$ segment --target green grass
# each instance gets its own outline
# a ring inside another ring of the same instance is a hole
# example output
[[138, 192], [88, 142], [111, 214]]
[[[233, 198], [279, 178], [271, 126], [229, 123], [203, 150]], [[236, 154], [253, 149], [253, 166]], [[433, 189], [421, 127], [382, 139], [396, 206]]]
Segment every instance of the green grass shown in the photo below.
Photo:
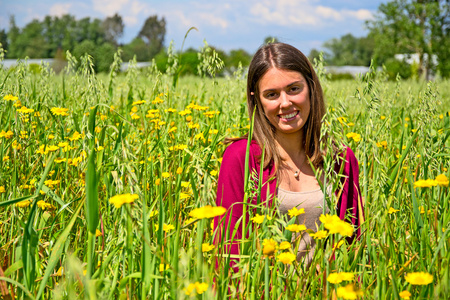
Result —
[[[12, 131], [12, 137], [0, 137], [0, 188], [0, 235], [0, 291], [19, 298], [72, 299], [83, 297], [92, 299], [131, 298], [149, 299], [222, 298], [229, 294], [240, 294], [243, 299], [329, 298], [346, 283], [332, 284], [325, 279], [332, 272], [351, 272], [356, 275], [355, 284], [367, 299], [399, 299], [399, 293], [408, 289], [414, 298], [445, 298], [449, 291], [450, 238], [449, 187], [414, 188], [414, 182], [420, 179], [433, 179], [441, 173], [449, 178], [450, 82], [389, 82], [380, 74], [349, 81], [333, 82], [323, 81], [328, 107], [324, 128], [333, 137], [342, 141], [353, 149], [360, 164], [360, 182], [365, 204], [366, 220], [362, 240], [333, 250], [332, 244], [342, 238], [337, 234], [326, 243], [319, 241], [312, 268], [306, 269], [296, 262], [288, 268], [273, 258], [264, 258], [261, 248], [264, 239], [284, 240], [286, 220], [273, 211], [262, 211], [274, 217], [251, 229], [239, 273], [235, 274], [229, 269], [221, 245], [202, 253], [202, 243], [214, 244], [210, 219], [190, 221], [189, 213], [195, 208], [215, 204], [215, 193], [224, 137], [244, 135], [250, 128], [245, 101], [245, 80], [238, 78], [207, 78], [181, 77], [175, 87], [171, 76], [150, 70], [131, 71], [127, 74], [94, 75], [87, 57], [78, 70], [56, 76], [45, 69], [37, 76], [21, 65], [12, 72], [0, 69], [0, 131]], [[406, 273], [426, 271], [434, 277], [431, 285], [410, 285], [405, 279]], [[136, 194], [140, 197], [132, 203], [117, 208], [107, 201], [113, 196], [127, 193]], [[208, 289], [199, 296], [194, 289], [189, 297], [183, 290], [196, 283], [207, 283]], [[69, 108], [67, 117], [50, 113], [52, 107]], [[345, 136], [351, 132], [362, 135], [359, 142]], [[45, 152], [45, 147], [67, 142], [54, 151]], [[5, 100], [6, 95], [17, 96], [21, 104]], [[33, 109], [32, 113], [17, 112], [22, 106]], [[31, 205], [20, 208], [17, 204], [27, 199]], [[52, 205], [44, 211], [40, 200]], [[173, 229], [164, 232], [165, 225], [173, 225]], [[140, 100], [146, 103], [134, 106], [133, 102]], [[398, 209], [389, 215], [389, 208]], [[82, 134], [77, 140], [75, 131]]]

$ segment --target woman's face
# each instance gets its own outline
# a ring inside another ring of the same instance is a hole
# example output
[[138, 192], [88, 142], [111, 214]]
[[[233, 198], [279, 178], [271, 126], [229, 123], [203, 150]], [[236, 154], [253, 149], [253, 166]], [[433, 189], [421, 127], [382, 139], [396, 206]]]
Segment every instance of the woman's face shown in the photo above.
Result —
[[283, 134], [291, 134], [300, 132], [307, 121], [310, 111], [310, 104], [309, 89], [306, 81], [303, 75], [299, 72], [281, 69], [272, 67], [263, 75], [259, 82], [259, 97], [265, 114], [269, 121], [275, 128], [278, 135]]

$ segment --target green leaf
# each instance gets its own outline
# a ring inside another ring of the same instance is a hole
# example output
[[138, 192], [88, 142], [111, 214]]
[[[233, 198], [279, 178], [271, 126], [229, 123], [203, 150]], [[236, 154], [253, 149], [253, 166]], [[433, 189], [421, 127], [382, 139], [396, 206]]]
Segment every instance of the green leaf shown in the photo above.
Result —
[[64, 230], [58, 238], [51, 252], [51, 255], [48, 261], [47, 267], [45, 271], [44, 275], [40, 284], [36, 299], [40, 299], [45, 288], [48, 280], [53, 272], [56, 266], [60, 262], [60, 258], [64, 249], [64, 245], [69, 237], [69, 235], [73, 226], [74, 225], [83, 204], [82, 202], [81, 202], [67, 225], [66, 225]]

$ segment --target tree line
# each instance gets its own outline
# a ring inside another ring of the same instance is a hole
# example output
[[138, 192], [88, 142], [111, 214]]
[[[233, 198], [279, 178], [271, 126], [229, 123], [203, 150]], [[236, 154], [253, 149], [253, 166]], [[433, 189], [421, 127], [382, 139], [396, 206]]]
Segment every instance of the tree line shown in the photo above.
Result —
[[[350, 34], [327, 41], [323, 44], [325, 64], [339, 66], [348, 65], [369, 66], [372, 62], [379, 66], [384, 66], [389, 76], [395, 79], [397, 75], [403, 78], [415, 77], [428, 79], [432, 74], [437, 74], [444, 78], [450, 77], [450, 2], [446, 0], [394, 0], [380, 5], [374, 19], [366, 22], [366, 26], [369, 32], [366, 37], [355, 37]], [[78, 20], [73, 15], [55, 16], [47, 16], [41, 21], [35, 19], [20, 29], [16, 24], [14, 16], [10, 18], [9, 32], [4, 29], [0, 31], [0, 42], [6, 51], [6, 58], [53, 58], [64, 60], [65, 52], [70, 51], [77, 59], [88, 52], [94, 59], [96, 71], [107, 71], [118, 48], [122, 49], [122, 59], [127, 62], [136, 56], [137, 61], [150, 61], [154, 59], [159, 69], [164, 69], [169, 58], [165, 48], [166, 20], [155, 15], [148, 17], [136, 37], [127, 44], [118, 43], [123, 34], [124, 24], [121, 16], [117, 13], [102, 20], [88, 17]], [[251, 61], [251, 54], [242, 49], [231, 50], [227, 53], [216, 48], [212, 47], [224, 63], [226, 72], [236, 69], [240, 63], [245, 67]], [[190, 48], [181, 53], [184, 67], [180, 74], [198, 74], [199, 57], [198, 50]], [[309, 54], [310, 60], [319, 57], [319, 50], [313, 49]], [[411, 63], [408, 59], [415, 56], [419, 60]], [[264, 42], [274, 41], [276, 38], [267, 37]], [[398, 54], [402, 54], [399, 59]]]
[[[154, 59], [159, 69], [165, 69], [168, 58], [164, 45], [166, 30], [166, 20], [155, 15], [149, 16], [145, 21], [136, 37], [128, 43], [122, 44], [119, 41], [123, 34], [124, 26], [122, 17], [118, 13], [102, 20], [96, 18], [92, 19], [88, 17], [77, 20], [74, 16], [67, 14], [60, 17], [56, 16], [47, 16], [41, 21], [36, 19], [27, 24], [23, 28], [19, 28], [16, 24], [14, 15], [10, 17], [9, 32], [4, 29], [0, 31], [0, 42], [6, 52], [5, 57], [11, 59], [18, 58], [53, 58], [64, 61], [66, 51], [70, 51], [73, 56], [78, 59], [86, 53], [90, 54], [93, 58], [96, 72], [108, 71], [110, 66], [119, 47], [122, 49], [122, 61], [128, 61], [136, 57], [136, 61], [150, 61]], [[232, 50], [228, 53], [213, 47], [228, 69], [236, 69], [240, 63], [245, 66], [249, 64], [252, 55], [242, 49]], [[197, 50], [191, 48], [184, 51], [182, 55], [184, 65], [181, 74], [197, 74], [200, 61]]]
[[[324, 55], [327, 62], [333, 65], [364, 65], [368, 66], [373, 59], [378, 66], [384, 66], [390, 76], [394, 78], [398, 75], [403, 78], [415, 77], [429, 79], [432, 74], [438, 74], [444, 78], [450, 78], [450, 0], [396, 0], [380, 4], [374, 19], [365, 22], [369, 33], [366, 37], [357, 38], [348, 33], [340, 38], [327, 41], [323, 46], [327, 50]], [[310, 53], [310, 57], [318, 57], [318, 51], [314, 50]], [[412, 63], [406, 62], [413, 57], [417, 57], [416, 61]], [[397, 54], [402, 54], [396, 58]]]

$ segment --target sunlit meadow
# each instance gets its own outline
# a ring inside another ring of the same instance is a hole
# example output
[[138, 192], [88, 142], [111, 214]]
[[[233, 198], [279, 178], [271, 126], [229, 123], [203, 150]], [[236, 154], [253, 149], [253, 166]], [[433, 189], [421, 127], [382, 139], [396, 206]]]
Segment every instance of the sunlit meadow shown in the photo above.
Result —
[[[294, 250], [299, 240], [291, 241], [291, 234], [311, 230], [292, 223], [299, 210], [281, 217], [274, 208], [248, 206], [246, 240], [241, 243], [244, 250], [236, 271], [230, 268], [223, 243], [214, 243], [213, 217], [224, 214], [224, 209], [215, 206], [215, 192], [225, 137], [241, 136], [251, 130], [245, 102], [245, 70], [239, 69], [225, 77], [214, 76], [223, 65], [210, 49], [200, 51], [202, 77], [178, 77], [183, 59], [171, 53], [170, 66], [164, 74], [153, 68], [143, 69], [131, 68], [125, 73], [118, 73], [121, 61], [118, 54], [109, 74], [95, 75], [88, 56], [78, 62], [68, 54], [69, 65], [57, 76], [45, 65], [33, 72], [23, 63], [13, 69], [0, 69], [0, 292], [4, 299], [191, 299], [223, 299], [229, 297], [243, 299], [400, 299], [445, 298], [449, 295], [450, 235], [449, 189], [450, 167], [450, 82], [388, 81], [382, 72], [371, 72], [352, 81], [330, 82], [320, 61], [316, 62], [316, 68], [322, 81], [328, 107], [323, 126], [329, 137], [348, 145], [353, 149], [360, 164], [360, 182], [366, 220], [362, 227], [362, 238], [349, 245], [344, 238], [355, 230], [334, 217], [335, 196], [329, 198], [330, 214], [320, 218], [324, 225], [313, 236], [318, 245], [310, 268], [295, 260]], [[258, 193], [258, 187], [249, 184], [245, 194], [249, 197]]]

